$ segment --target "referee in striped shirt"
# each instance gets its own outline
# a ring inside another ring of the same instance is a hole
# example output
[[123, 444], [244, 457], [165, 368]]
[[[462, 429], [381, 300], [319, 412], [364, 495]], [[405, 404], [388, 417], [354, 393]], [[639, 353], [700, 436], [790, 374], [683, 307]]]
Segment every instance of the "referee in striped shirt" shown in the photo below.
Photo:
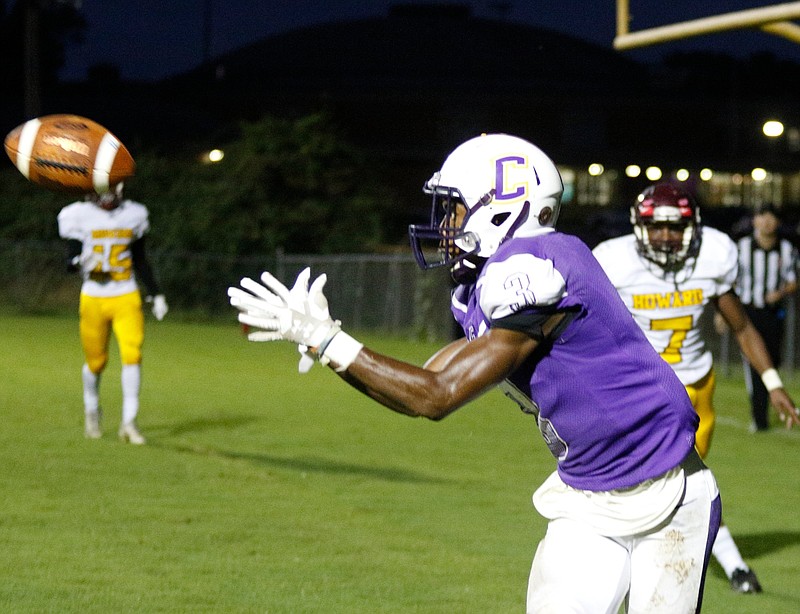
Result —
[[[797, 290], [796, 271], [798, 252], [790, 241], [778, 235], [780, 220], [774, 205], [768, 203], [757, 207], [752, 218], [752, 233], [738, 240], [739, 256], [739, 274], [737, 282], [737, 291], [748, 315], [763, 338], [773, 363], [776, 367], [780, 365], [784, 333], [785, 299]], [[750, 398], [752, 420], [751, 431], [766, 431], [769, 427], [768, 411], [769, 395], [765, 380], [745, 361], [745, 381]]]

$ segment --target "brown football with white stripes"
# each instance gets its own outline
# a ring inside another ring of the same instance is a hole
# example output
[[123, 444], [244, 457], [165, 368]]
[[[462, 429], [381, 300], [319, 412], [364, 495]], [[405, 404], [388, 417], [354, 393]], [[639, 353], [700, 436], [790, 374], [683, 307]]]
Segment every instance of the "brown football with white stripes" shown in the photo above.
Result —
[[29, 120], [12, 130], [5, 138], [5, 150], [14, 165], [30, 181], [52, 191], [76, 194], [93, 192], [102, 193], [109, 191], [117, 184], [131, 177], [135, 172], [135, 162], [124, 144], [105, 127], [87, 118], [69, 114], [54, 114]]

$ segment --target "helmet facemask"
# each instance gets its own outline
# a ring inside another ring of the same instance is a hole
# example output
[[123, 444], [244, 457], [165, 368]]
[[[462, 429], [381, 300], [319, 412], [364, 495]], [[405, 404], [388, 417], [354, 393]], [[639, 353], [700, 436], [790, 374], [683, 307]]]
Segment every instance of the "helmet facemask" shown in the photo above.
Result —
[[681, 237], [679, 243], [666, 240], [660, 241], [652, 241], [649, 230], [658, 224], [650, 222], [643, 222], [634, 228], [640, 253], [646, 258], [667, 271], [675, 271], [681, 268], [692, 253], [696, 231], [694, 223], [668, 224], [668, 226], [680, 229]]
[[123, 185], [123, 181], [114, 186], [113, 190], [97, 193], [88, 194], [88, 200], [92, 201], [99, 207], [107, 211], [110, 211], [118, 207], [122, 197]]
[[485, 259], [477, 257], [476, 253], [480, 250], [480, 241], [476, 234], [465, 229], [471, 212], [457, 188], [435, 185], [436, 176], [423, 187], [423, 192], [432, 196], [431, 218], [429, 225], [413, 225], [409, 227], [412, 249], [418, 264], [423, 270], [450, 265], [455, 281], [462, 283], [458, 278], [463, 272], [470, 277], [478, 273]]
[[[695, 257], [699, 250], [701, 240], [700, 217], [699, 212], [689, 197], [668, 186], [656, 186], [645, 191], [638, 197], [637, 202], [631, 209], [631, 220], [639, 254], [667, 272], [675, 272], [680, 270], [688, 259]], [[658, 233], [662, 236], [654, 240], [650, 232]]]

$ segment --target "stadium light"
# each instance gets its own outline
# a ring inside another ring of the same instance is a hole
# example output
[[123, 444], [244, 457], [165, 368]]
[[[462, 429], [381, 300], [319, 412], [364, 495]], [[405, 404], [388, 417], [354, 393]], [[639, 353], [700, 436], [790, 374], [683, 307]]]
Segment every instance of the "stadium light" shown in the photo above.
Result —
[[764, 135], [770, 138], [776, 138], [781, 136], [784, 132], [784, 124], [777, 120], [769, 120], [764, 123], [762, 127], [762, 131]]
[[216, 163], [221, 161], [224, 157], [224, 151], [219, 149], [214, 149], [208, 152], [207, 152], [204, 158], [205, 161], [211, 163]]
[[634, 178], [639, 177], [641, 173], [641, 167], [635, 164], [630, 164], [625, 169], [625, 173], [627, 177]]
[[605, 169], [603, 165], [599, 163], [593, 163], [589, 165], [588, 170], [589, 175], [593, 176], [597, 176], [602, 175]]
[[662, 172], [660, 168], [656, 166], [649, 166], [645, 171], [645, 175], [649, 181], [656, 181], [662, 178]]
[[677, 180], [683, 182], [689, 179], [690, 174], [688, 170], [686, 169], [680, 169], [676, 172], [676, 176]]
[[755, 168], [751, 171], [751, 177], [755, 182], [760, 182], [764, 181], [767, 177], [767, 171], [764, 169], [759, 167]]

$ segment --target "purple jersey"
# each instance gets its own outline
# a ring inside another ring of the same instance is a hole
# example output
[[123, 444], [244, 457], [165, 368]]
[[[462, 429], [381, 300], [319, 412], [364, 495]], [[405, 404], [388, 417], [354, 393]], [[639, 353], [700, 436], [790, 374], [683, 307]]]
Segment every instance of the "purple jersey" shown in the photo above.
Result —
[[564, 483], [581, 490], [602, 491], [631, 487], [662, 474], [679, 464], [693, 447], [698, 418], [679, 379], [651, 346], [587, 246], [575, 237], [549, 230], [534, 237], [508, 239], [486, 263], [476, 284], [456, 287], [453, 296], [453, 313], [470, 340], [494, 326], [524, 330], [528, 322], [533, 329], [544, 315], [568, 311], [572, 320], [550, 340], [544, 340], [528, 360], [508, 380], [503, 388], [526, 410], [536, 414], [540, 431], [558, 462], [558, 471]]

